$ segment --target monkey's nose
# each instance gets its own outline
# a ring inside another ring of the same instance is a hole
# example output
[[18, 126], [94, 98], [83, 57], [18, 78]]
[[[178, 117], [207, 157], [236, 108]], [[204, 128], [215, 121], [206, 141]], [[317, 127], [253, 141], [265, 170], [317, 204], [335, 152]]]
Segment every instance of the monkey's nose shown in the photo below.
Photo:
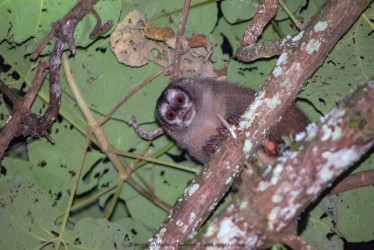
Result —
[[179, 117], [183, 118], [186, 114], [186, 111], [182, 109], [179, 109], [177, 112], [178, 117]]

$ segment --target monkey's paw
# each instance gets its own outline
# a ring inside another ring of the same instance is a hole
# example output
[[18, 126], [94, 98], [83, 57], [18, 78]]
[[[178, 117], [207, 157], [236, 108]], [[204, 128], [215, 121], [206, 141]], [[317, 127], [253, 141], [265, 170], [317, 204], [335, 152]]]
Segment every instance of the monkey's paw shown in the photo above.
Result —
[[218, 135], [214, 135], [209, 138], [211, 139], [207, 141], [205, 146], [202, 148], [208, 156], [208, 157], [214, 153], [221, 141], [224, 136], [228, 134], [228, 132], [227, 130], [225, 134], [223, 133], [224, 128], [217, 128], [217, 130], [220, 129], [220, 130], [222, 133], [223, 134], [219, 133]]
[[227, 122], [232, 125], [238, 126], [239, 124], [240, 116], [230, 116], [227, 118]]

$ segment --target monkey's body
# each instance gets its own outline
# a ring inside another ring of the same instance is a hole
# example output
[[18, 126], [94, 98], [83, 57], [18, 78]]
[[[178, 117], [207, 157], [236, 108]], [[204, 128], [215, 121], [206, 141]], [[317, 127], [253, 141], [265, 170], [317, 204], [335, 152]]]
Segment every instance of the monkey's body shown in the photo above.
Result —
[[[168, 86], [158, 99], [156, 111], [156, 118], [158, 122], [168, 135], [174, 140], [181, 149], [186, 149], [191, 156], [200, 162], [204, 162], [208, 159], [209, 155], [203, 148], [206, 144], [212, 141], [211, 136], [217, 135], [217, 128], [221, 127], [221, 120], [217, 117], [220, 116], [227, 120], [231, 117], [239, 117], [246, 109], [252, 101], [255, 94], [254, 90], [223, 81], [218, 81], [207, 79], [179, 79]], [[291, 106], [280, 123], [274, 129], [269, 136], [269, 140], [276, 144], [282, 143], [281, 135], [289, 136], [290, 133], [296, 134], [304, 129], [308, 120], [304, 114], [294, 106]]]

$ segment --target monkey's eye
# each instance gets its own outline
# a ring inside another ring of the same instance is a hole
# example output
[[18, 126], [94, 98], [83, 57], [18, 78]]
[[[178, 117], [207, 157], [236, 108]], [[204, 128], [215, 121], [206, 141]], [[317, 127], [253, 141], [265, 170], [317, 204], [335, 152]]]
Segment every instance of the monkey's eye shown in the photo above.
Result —
[[177, 104], [183, 104], [184, 100], [184, 96], [182, 95], [178, 95], [180, 96], [177, 96], [175, 100]]
[[171, 110], [169, 110], [166, 114], [166, 118], [169, 120], [174, 120], [175, 118], [175, 111]]

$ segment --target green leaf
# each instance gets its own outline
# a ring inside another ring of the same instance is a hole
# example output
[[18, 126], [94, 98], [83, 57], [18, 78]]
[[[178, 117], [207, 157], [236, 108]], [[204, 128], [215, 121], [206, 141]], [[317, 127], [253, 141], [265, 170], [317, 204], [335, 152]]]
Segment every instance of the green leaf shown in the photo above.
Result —
[[[353, 88], [362, 81], [366, 81], [373, 77], [374, 65], [374, 37], [371, 35], [372, 29], [362, 16], [357, 21], [337, 44], [334, 49], [325, 60], [325, 62], [318, 70], [309, 81], [303, 92], [301, 92], [300, 97], [308, 99], [320, 112], [325, 113], [334, 107], [340, 101], [345, 97], [349, 90]], [[368, 15], [374, 11], [370, 9], [365, 13]]]
[[[245, 30], [247, 26], [247, 23], [243, 23], [231, 25], [227, 22], [225, 18], [220, 18], [217, 27], [209, 37], [211, 39], [214, 46], [214, 49], [213, 56], [215, 52], [216, 54], [216, 50], [221, 50], [221, 47], [223, 43], [223, 39], [221, 38], [225, 37], [228, 41], [230, 46], [233, 52], [234, 56], [236, 52], [236, 49]], [[215, 45], [218, 43], [219, 47]], [[223, 59], [222, 57], [218, 59]]]
[[132, 240], [129, 234], [126, 229], [119, 225], [115, 223], [110, 222], [105, 219], [100, 219], [86, 218], [82, 219], [75, 225], [73, 230], [66, 230], [64, 236], [65, 242], [69, 244], [69, 249], [134, 249], [131, 245]]
[[9, 42], [21, 43], [26, 40], [30, 37], [34, 35], [38, 28], [38, 25], [41, 18], [42, 8], [42, 2], [34, 0], [27, 1], [17, 0], [2, 0], [0, 3], [0, 16], [2, 16], [2, 20], [0, 23], [0, 42], [6, 37]]
[[319, 208], [315, 208], [310, 214], [307, 222], [307, 226], [300, 236], [307, 242], [307, 244], [313, 247], [313, 249], [320, 250], [326, 249], [335, 250], [343, 249], [343, 245], [344, 243], [342, 239], [335, 233], [334, 229], [334, 225], [332, 219], [327, 216], [324, 211]]
[[2, 182], [0, 185], [1, 194], [0, 195], [0, 222], [1, 220], [0, 231], [1, 236], [0, 245], [0, 249], [33, 249], [37, 248], [45, 241], [54, 238], [53, 231], [56, 232], [56, 228], [54, 224], [55, 217], [50, 203], [46, 198], [44, 193], [40, 187], [33, 181], [24, 175], [18, 175], [8, 182]]
[[339, 220], [337, 222], [337, 227], [344, 237], [348, 242], [353, 242], [372, 241], [374, 234], [374, 218], [366, 215], [371, 214], [374, 208], [374, 204], [373, 187], [366, 187], [342, 193], [337, 204], [337, 211], [339, 216]]
[[136, 250], [137, 249], [143, 249], [148, 241], [152, 236], [155, 231], [155, 227], [150, 227], [142, 221], [129, 217], [125, 217], [127, 218], [122, 218], [118, 221], [116, 222], [124, 226], [130, 234], [133, 240], [133, 244]]
[[[3, 19], [0, 25], [0, 41], [5, 39], [10, 43], [16, 43], [20, 44], [31, 38], [31, 46], [26, 46], [26, 52], [31, 54], [50, 31], [52, 22], [56, 22], [61, 19], [79, 2], [75, 0], [67, 0], [58, 2], [50, 0], [48, 1], [40, 1], [32, 0], [28, 1], [16, 0], [4, 0], [0, 2], [0, 14]], [[104, 0], [98, 2], [94, 7], [100, 17], [103, 24], [109, 20], [112, 20], [114, 24], [113, 27], [117, 24], [121, 9], [121, 0]], [[93, 15], [86, 15], [81, 22], [79, 22], [74, 33], [74, 40], [76, 45], [84, 47], [93, 42], [89, 35], [97, 22]], [[43, 52], [50, 52], [53, 46], [49, 45]]]
[[232, 24], [236, 23], [236, 22], [244, 20], [248, 20], [252, 18], [256, 12], [256, 8], [251, 4], [252, 0], [226, 0], [221, 2], [221, 7], [223, 15], [228, 22]]
[[51, 135], [55, 142], [53, 145], [44, 138], [38, 140], [34, 140], [28, 144], [29, 161], [24, 161], [13, 158], [5, 158], [1, 164], [7, 171], [6, 179], [12, 179], [17, 173], [25, 173], [37, 183], [45, 193], [57, 212], [61, 212], [65, 210], [72, 186], [73, 181], [79, 162], [81, 155], [81, 148], [83, 147], [85, 138], [67, 122], [63, 120], [54, 124]]
[[271, 71], [277, 59], [272, 59], [271, 62], [259, 60], [251, 64], [246, 64], [238, 61], [232, 60], [229, 62], [228, 66], [227, 79], [231, 82], [239, 83], [244, 86], [249, 87], [253, 89], [258, 89], [265, 80], [267, 76]]

